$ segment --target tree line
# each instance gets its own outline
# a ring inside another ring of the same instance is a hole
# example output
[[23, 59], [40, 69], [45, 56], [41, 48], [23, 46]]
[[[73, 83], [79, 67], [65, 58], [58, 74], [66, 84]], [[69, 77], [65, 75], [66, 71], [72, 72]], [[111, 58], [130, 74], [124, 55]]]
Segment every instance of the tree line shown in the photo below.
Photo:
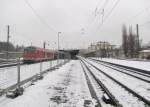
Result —
[[133, 33], [132, 27], [130, 25], [129, 30], [130, 31], [127, 31], [127, 27], [124, 25], [123, 24], [122, 31], [122, 46], [125, 58], [126, 57], [134, 58], [138, 57], [140, 48], [139, 37], [138, 39], [138, 34]]
[[0, 52], [5, 51], [22, 51], [24, 48], [24, 46], [20, 46], [18, 45], [14, 46], [13, 44], [9, 42], [10, 43], [0, 41]]

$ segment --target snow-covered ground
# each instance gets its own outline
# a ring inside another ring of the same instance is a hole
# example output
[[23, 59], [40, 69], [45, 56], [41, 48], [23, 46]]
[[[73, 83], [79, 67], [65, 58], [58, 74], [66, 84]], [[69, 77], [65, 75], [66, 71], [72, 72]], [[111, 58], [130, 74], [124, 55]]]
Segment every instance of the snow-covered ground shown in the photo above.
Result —
[[60, 68], [48, 73], [49, 74], [45, 74], [44, 79], [36, 82], [35, 85], [30, 86], [26, 88], [24, 94], [14, 99], [2, 98], [0, 98], [0, 107], [83, 107], [83, 103], [85, 99], [91, 99], [91, 98], [88, 87], [86, 83], [85, 77], [80, 64], [78, 60], [74, 61], [72, 61], [61, 67]]
[[[26, 84], [25, 87], [25, 91], [23, 95], [13, 99], [6, 98], [5, 96], [0, 97], [0, 107], [84, 107], [83, 104], [84, 104], [84, 100], [89, 99], [87, 100], [92, 100], [87, 84], [84, 73], [80, 64], [78, 60], [73, 60], [68, 63], [60, 68], [46, 74], [44, 74], [44, 79], [38, 81], [34, 83], [36, 85], [32, 85]], [[98, 71], [91, 67], [89, 68], [93, 70], [96, 75], [116, 97], [119, 101], [125, 107], [144, 107], [144, 103], [140, 101], [131, 94], [130, 94], [122, 88], [105, 76]], [[115, 71], [111, 69], [98, 64], [92, 62], [93, 64], [101, 69], [106, 73], [112, 76], [117, 80], [123, 83], [127, 86], [134, 90], [141, 95], [148, 99], [150, 98], [149, 90], [150, 88], [149, 84], [148, 84], [126, 75]], [[17, 81], [17, 68], [15, 67], [9, 67], [6, 69], [0, 69], [0, 88], [9, 86], [7, 84], [11, 85]], [[36, 74], [40, 72], [40, 64], [38, 63], [36, 64], [31, 65], [33, 66], [27, 65], [21, 66], [21, 80], [23, 80]], [[46, 70], [47, 69], [51, 66], [51, 62], [43, 62], [42, 65], [42, 70]], [[58, 63], [54, 60], [52, 66], [54, 66]], [[110, 105], [106, 105], [106, 107], [109, 107]]]
[[141, 69], [145, 70], [150, 71], [150, 62], [138, 61], [124, 60], [115, 59], [111, 58], [101, 58], [103, 59], [99, 58], [95, 58], [97, 59], [105, 61], [114, 63], [127, 66]]
[[[123, 105], [123, 107], [145, 107], [144, 103], [138, 100], [138, 98], [134, 97], [133, 96], [133, 95], [128, 93], [128, 91], [126, 91], [120, 86], [106, 76], [91, 66], [89, 64], [90, 68], [97, 77], [98, 78], [102, 81], [102, 82], [108, 89], [116, 98], [119, 102], [119, 103]], [[130, 81], [125, 79], [129, 79], [127, 77], [123, 77], [126, 75], [119, 76], [121, 75], [117, 74], [118, 73], [110, 69], [108, 69], [105, 67], [97, 64], [93, 62], [92, 62], [94, 65], [98, 67], [103, 71], [109, 75], [110, 75], [116, 79], [118, 80], [122, 80], [120, 81], [123, 82], [127, 84], [127, 83], [130, 84], [130, 87], [132, 84], [135, 89], [135, 87], [138, 88], [138, 84], [137, 86], [138, 83], [134, 80], [131, 85], [130, 83], [132, 82], [128, 82]], [[144, 92], [144, 90], [139, 90], [140, 92]], [[140, 89], [140, 87], [144, 89], [142, 86], [139, 86]], [[134, 82], [135, 84], [134, 86], [133, 84]], [[148, 91], [147, 94], [149, 94]], [[110, 73], [111, 72], [113, 73]]]
[[[17, 66], [12, 66], [14, 67], [10, 67], [0, 68], [0, 88], [3, 89], [7, 87], [16, 83], [17, 81]], [[21, 79], [22, 80], [24, 80], [40, 72], [40, 63], [37, 63], [33, 64], [29, 64], [31, 65], [25, 64], [27, 65], [21, 65], [20, 71]], [[54, 66], [57, 64], [57, 61], [55, 60], [47, 62], [42, 62], [42, 71]]]
[[[119, 81], [133, 90], [138, 93], [142, 96], [146, 98], [146, 99], [150, 99], [150, 87], [149, 83], [144, 82], [138, 79], [127, 75], [112, 69], [96, 63], [92, 61], [89, 61], [106, 73], [112, 77]], [[131, 82], [133, 83], [135, 84], [131, 84]]]

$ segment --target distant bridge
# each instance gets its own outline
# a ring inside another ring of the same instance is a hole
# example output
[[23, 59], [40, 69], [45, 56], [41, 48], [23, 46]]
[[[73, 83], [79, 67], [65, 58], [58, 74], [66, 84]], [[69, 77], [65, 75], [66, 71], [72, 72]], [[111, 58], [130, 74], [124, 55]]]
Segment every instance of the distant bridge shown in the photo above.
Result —
[[76, 55], [79, 53], [79, 49], [66, 49], [68, 50], [63, 49], [65, 50], [60, 50], [58, 51], [66, 52], [70, 54], [71, 59], [76, 59]]

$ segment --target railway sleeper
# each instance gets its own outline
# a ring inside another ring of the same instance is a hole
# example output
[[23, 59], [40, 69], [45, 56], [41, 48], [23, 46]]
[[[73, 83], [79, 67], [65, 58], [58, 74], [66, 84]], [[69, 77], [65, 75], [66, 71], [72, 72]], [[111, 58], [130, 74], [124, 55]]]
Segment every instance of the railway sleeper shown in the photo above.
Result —
[[113, 100], [105, 93], [104, 93], [102, 97], [102, 100], [107, 104], [115, 105]]
[[96, 81], [103, 90], [105, 95], [102, 96], [102, 100], [107, 104], [109, 104], [113, 105], [117, 107], [122, 107], [122, 106], [116, 98], [115, 100], [115, 98], [109, 91], [102, 82], [98, 79], [96, 77], [87, 66], [84, 61], [87, 61], [83, 59], [83, 61], [81, 58], [81, 60], [84, 64], [87, 69]]
[[147, 107], [147, 105], [150, 106], [150, 100], [147, 99], [137, 93], [125, 85], [118, 81], [117, 80], [106, 73], [102, 71], [102, 70], [90, 63], [84, 59], [84, 61], [85, 61], [95, 68], [96, 69], [108, 77], [119, 85], [132, 94], [140, 100], [144, 102]]

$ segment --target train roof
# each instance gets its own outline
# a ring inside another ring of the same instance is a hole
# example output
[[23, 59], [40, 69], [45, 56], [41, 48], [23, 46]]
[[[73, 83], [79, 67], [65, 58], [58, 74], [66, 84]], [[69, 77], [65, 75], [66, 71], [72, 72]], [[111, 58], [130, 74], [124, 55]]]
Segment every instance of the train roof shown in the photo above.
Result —
[[24, 49], [33, 49], [43, 51], [52, 52], [56, 52], [54, 50], [46, 49], [33, 46], [29, 46]]

